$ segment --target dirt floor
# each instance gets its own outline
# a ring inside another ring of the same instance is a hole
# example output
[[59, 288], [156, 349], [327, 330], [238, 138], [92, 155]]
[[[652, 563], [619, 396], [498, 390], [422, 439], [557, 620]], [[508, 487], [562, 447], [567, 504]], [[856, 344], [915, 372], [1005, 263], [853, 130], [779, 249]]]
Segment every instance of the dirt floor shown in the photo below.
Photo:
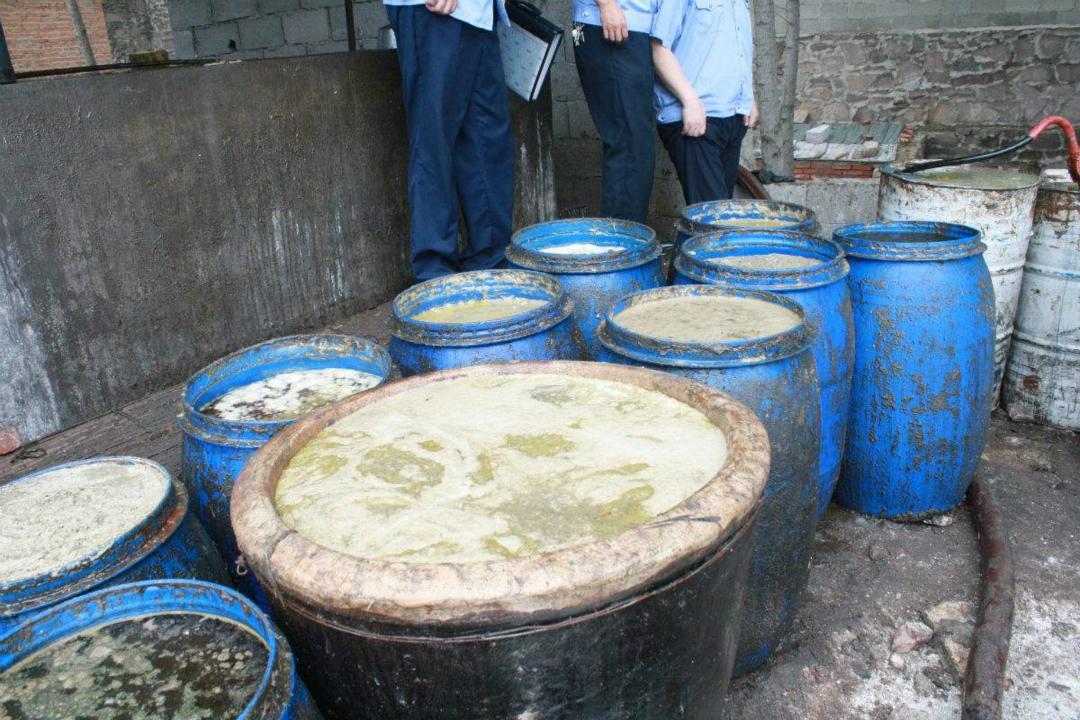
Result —
[[[961, 680], [978, 594], [979, 561], [975, 533], [968, 510], [962, 507], [930, 524], [901, 524], [866, 518], [833, 505], [819, 527], [811, 576], [795, 628], [779, 652], [760, 670], [733, 683], [731, 720], [934, 720], [960, 717]], [[1000, 411], [994, 414], [990, 439], [979, 472], [992, 483], [1008, 523], [1017, 575], [1017, 602], [1004, 715], [1007, 720], [1080, 719], [1080, 435], [1010, 422]], [[0, 459], [0, 480], [63, 461], [98, 454], [137, 454], [156, 459], [175, 473], [179, 471], [179, 435], [175, 423], [180, 389], [178, 385]], [[334, 330], [386, 339], [386, 305], [333, 326]]]

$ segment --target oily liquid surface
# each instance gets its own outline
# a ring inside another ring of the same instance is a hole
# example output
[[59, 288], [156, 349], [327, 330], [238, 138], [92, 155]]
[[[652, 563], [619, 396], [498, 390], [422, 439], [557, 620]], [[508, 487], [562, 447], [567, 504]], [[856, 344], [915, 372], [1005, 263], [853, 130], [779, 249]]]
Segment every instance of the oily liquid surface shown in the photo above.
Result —
[[646, 337], [683, 342], [716, 343], [745, 340], [778, 334], [794, 327], [800, 322], [798, 316], [787, 308], [755, 298], [709, 295], [686, 295], [639, 303], [631, 306], [614, 316], [614, 322], [625, 329]]
[[384, 399], [330, 425], [292, 458], [278, 482], [275, 501], [283, 522], [319, 545], [357, 557], [412, 562], [471, 562], [528, 556], [607, 538], [650, 520], [679, 504], [712, 479], [728, 457], [725, 434], [700, 412], [665, 395], [623, 383], [559, 375], [531, 374], [457, 379], [434, 383]]
[[325, 369], [284, 372], [255, 382], [234, 388], [199, 409], [203, 414], [231, 421], [282, 421], [300, 418], [324, 406], [377, 385], [382, 381], [380, 376], [348, 368], [323, 368]]
[[50, 645], [0, 674], [0, 718], [23, 720], [98, 718], [201, 720], [224, 720], [237, 717], [254, 695], [267, 665], [268, 651], [262, 640], [245, 628], [223, 619], [188, 612], [135, 618], [93, 628]]
[[545, 254], [554, 255], [594, 255], [607, 254], [625, 251], [626, 247], [613, 245], [602, 245], [594, 243], [581, 242], [562, 245], [555, 245], [544, 248], [538, 252]]
[[169, 492], [171, 479], [160, 470], [146, 464], [103, 461], [80, 464], [47, 472], [36, 477], [0, 485], [0, 585], [53, 573], [59, 573], [75, 564], [100, 556], [123, 535], [141, 523], [158, 507]]
[[821, 264], [822, 260], [799, 255], [784, 253], [762, 253], [760, 254], [734, 255], [725, 255], [712, 259], [713, 263], [735, 268], [753, 270], [759, 269], [764, 270], [798, 269], [811, 267]]
[[521, 297], [503, 296], [447, 304], [433, 307], [412, 316], [412, 320], [435, 323], [475, 323], [506, 319], [543, 306], [551, 302], [547, 300]]
[[903, 177], [923, 180], [951, 187], [968, 187], [989, 190], [1004, 190], [1017, 189], [1031, 186], [1038, 179], [1032, 176], [1012, 171], [992, 168], [956, 167], [945, 167], [916, 173], [904, 173]]

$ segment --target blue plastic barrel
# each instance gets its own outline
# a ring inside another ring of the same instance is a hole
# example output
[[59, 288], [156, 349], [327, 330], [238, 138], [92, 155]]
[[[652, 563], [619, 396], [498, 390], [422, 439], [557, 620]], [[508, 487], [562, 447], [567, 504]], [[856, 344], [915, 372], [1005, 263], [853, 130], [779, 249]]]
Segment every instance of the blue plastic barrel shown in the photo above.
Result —
[[[790, 298], [802, 307], [815, 334], [813, 348], [821, 389], [821, 417], [822, 441], [819, 462], [818, 519], [827, 508], [837, 483], [847, 427], [854, 348], [854, 337], [850, 293], [845, 281], [849, 268], [842, 249], [832, 242], [790, 232], [744, 230], [713, 233], [695, 237], [685, 244], [675, 261], [676, 284], [701, 283], [768, 291]], [[770, 254], [796, 255], [815, 261], [813, 265], [795, 268], [735, 267], [724, 263], [725, 258]]]
[[[745, 595], [739, 641], [735, 658], [735, 675], [741, 675], [763, 664], [791, 627], [800, 597], [807, 581], [816, 520], [818, 461], [820, 441], [819, 388], [811, 346], [813, 334], [802, 309], [795, 301], [765, 292], [704, 285], [686, 285], [646, 291], [626, 297], [615, 304], [597, 332], [603, 347], [600, 360], [647, 367], [687, 377], [721, 390], [753, 410], [765, 426], [770, 439], [771, 467], [754, 536], [751, 577]], [[780, 305], [795, 315], [797, 324], [781, 333], [718, 343], [674, 341], [634, 333], [619, 324], [619, 313], [639, 304], [704, 295], [744, 298]]]
[[[159, 615], [187, 613], [218, 618], [239, 625], [252, 633], [264, 643], [268, 651], [260, 682], [250, 701], [236, 719], [317, 720], [321, 717], [296, 671], [292, 653], [286, 640], [264, 613], [237, 592], [217, 584], [188, 580], [151, 580], [119, 585], [93, 592], [54, 606], [22, 623], [0, 639], [0, 675], [27, 658], [54, 644], [101, 626], [132, 619], [144, 619]], [[166, 692], [185, 680], [179, 676], [161, 691]], [[123, 688], [113, 691], [122, 694]]]
[[856, 345], [847, 443], [835, 498], [840, 503], [866, 514], [898, 519], [914, 519], [946, 511], [960, 502], [972, 479], [986, 440], [993, 397], [994, 295], [978, 229], [960, 225], [924, 222], [896, 222], [845, 226], [834, 233], [834, 239], [845, 249], [852, 269], [848, 279], [852, 297]]
[[574, 318], [582, 332], [590, 357], [596, 357], [600, 347], [595, 332], [611, 305], [618, 299], [634, 292], [662, 286], [664, 281], [660, 263], [661, 248], [652, 229], [640, 223], [608, 218], [585, 218], [560, 220], [533, 225], [515, 233], [507, 250], [507, 258], [513, 267], [548, 273], [557, 276], [574, 305]]
[[695, 235], [724, 230], [748, 229], [790, 231], [816, 236], [820, 234], [820, 226], [813, 211], [801, 205], [773, 200], [735, 198], [727, 200], [709, 201], [686, 206], [676, 226], [676, 244], [674, 249], [676, 256], [686, 239]]
[[325, 334], [284, 337], [255, 345], [222, 358], [196, 373], [186, 384], [182, 397], [183, 411], [178, 423], [183, 434], [181, 475], [192, 494], [194, 509], [224, 558], [237, 588], [268, 610], [270, 603], [245, 564], [237, 547], [230, 520], [229, 499], [234, 481], [254, 452], [278, 431], [296, 420], [261, 421], [225, 419], [202, 413], [203, 408], [232, 389], [287, 372], [340, 368], [362, 371], [386, 379], [391, 374], [392, 364], [388, 352], [375, 342], [361, 337]]
[[[487, 363], [539, 360], [582, 360], [586, 352], [581, 331], [572, 319], [573, 303], [556, 278], [542, 273], [518, 270], [481, 270], [450, 275], [420, 283], [399, 294], [393, 302], [390, 353], [404, 376]], [[535, 306], [498, 319], [480, 321], [448, 322], [417, 319], [418, 315], [445, 309], [506, 300], [533, 302]]]
[[[43, 609], [96, 588], [146, 579], [167, 578], [194, 578], [228, 583], [228, 577], [221, 559], [206, 533], [194, 515], [188, 511], [188, 495], [183, 485], [174, 481], [166, 469], [157, 463], [142, 458], [105, 456], [87, 459], [46, 468], [13, 480], [3, 486], [6, 490], [17, 485], [30, 484], [50, 474], [73, 468], [88, 468], [99, 466], [106, 472], [113, 466], [135, 467], [166, 479], [159, 500], [143, 517], [123, 519], [130, 526], [105, 547], [85, 547], [48, 570], [0, 580], [0, 635]], [[42, 518], [47, 527], [18, 518], [15, 524], [16, 531], [34, 534], [44, 541], [48, 532], [77, 532], [71, 528], [56, 525], [63, 519], [54, 514], [44, 514]], [[88, 502], [113, 503], [113, 497], [88, 498]]]

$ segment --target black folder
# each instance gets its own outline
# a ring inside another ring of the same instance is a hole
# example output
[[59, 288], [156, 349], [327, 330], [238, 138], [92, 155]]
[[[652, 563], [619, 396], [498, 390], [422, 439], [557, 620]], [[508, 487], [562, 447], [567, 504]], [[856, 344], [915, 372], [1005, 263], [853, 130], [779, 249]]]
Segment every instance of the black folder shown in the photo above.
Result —
[[507, 0], [505, 7], [510, 21], [509, 27], [499, 23], [498, 29], [504, 73], [508, 87], [517, 94], [528, 101], [537, 99], [562, 41], [563, 33], [561, 28], [542, 17], [540, 9], [525, 0]]

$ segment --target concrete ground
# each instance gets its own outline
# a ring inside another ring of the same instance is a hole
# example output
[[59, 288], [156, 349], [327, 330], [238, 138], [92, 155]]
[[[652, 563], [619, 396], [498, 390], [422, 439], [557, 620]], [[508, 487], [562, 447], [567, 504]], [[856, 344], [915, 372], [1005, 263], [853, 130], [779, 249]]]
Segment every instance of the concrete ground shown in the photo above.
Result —
[[[968, 510], [962, 507], [930, 524], [901, 524], [866, 518], [833, 505], [820, 525], [810, 579], [795, 628], [778, 653], [761, 669], [732, 683], [730, 720], [942, 720], [959, 717], [961, 678], [979, 591], [979, 559], [975, 533]], [[1011, 422], [997, 411], [980, 468], [1002, 504], [1009, 529], [1017, 578], [1017, 603], [1004, 714], [1007, 720], [1079, 720], [1080, 712], [1080, 435]], [[179, 471], [179, 434], [175, 425], [180, 387], [173, 387], [0, 459], [0, 481], [48, 465], [97, 454], [137, 454], [156, 459], [175, 473]], [[333, 326], [333, 330], [386, 340], [388, 311], [386, 304]]]

